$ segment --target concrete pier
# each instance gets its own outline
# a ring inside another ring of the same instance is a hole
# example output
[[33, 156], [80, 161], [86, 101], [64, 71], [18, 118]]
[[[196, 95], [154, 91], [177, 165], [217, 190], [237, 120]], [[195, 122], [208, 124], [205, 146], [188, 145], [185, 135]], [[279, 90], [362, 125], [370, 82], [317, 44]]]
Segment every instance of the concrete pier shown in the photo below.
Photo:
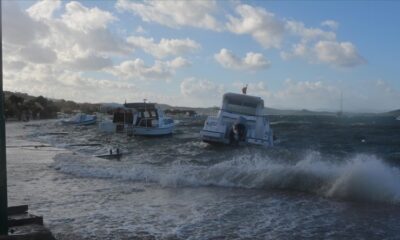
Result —
[[36, 216], [28, 213], [28, 205], [20, 205], [22, 206], [8, 207], [8, 235], [0, 235], [0, 240], [56, 240], [52, 234], [43, 224], [43, 218], [40, 216]]

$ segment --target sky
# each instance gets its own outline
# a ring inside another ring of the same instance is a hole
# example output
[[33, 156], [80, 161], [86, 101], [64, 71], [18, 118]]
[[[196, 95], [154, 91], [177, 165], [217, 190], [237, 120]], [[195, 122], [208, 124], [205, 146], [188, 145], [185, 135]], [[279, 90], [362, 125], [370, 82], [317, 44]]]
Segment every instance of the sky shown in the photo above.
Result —
[[343, 111], [368, 112], [381, 112], [400, 108], [400, 45], [400, 13], [400, 2], [390, 1], [209, 1], [131, 1], [127, 0], [109, 1], [67, 1], [46, 0], [42, 1], [2, 1], [4, 89], [53, 98], [95, 103], [104, 102], [133, 102], [146, 100], [178, 106], [203, 107], [220, 106], [224, 92], [240, 92], [243, 86], [248, 85], [248, 94], [262, 97], [267, 107], [286, 109], [339, 110], [343, 94]]

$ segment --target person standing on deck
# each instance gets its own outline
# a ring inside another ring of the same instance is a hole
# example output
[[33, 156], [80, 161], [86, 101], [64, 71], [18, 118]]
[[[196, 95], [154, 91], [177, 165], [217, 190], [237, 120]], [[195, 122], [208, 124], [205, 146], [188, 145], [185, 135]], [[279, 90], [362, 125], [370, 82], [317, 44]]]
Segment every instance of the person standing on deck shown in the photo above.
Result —
[[247, 94], [247, 90], [248, 84], [246, 84], [246, 86], [242, 88], [242, 92], [243, 94]]

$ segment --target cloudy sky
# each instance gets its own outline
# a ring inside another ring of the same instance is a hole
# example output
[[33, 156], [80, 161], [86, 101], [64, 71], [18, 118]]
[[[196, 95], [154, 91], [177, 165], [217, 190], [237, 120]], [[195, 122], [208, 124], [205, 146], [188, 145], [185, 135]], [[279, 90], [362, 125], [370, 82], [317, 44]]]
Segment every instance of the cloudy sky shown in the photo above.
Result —
[[262, 96], [267, 107], [291, 109], [338, 110], [342, 91], [345, 111], [382, 111], [400, 108], [400, 45], [400, 14], [400, 3], [387, 1], [324, 1], [168, 1], [68, 1], [46, 0], [42, 1], [2, 1], [3, 31], [4, 89], [82, 102], [110, 102], [141, 101], [145, 98], [150, 101], [182, 106], [219, 106], [223, 92], [239, 92], [243, 85], [248, 84], [248, 94]]

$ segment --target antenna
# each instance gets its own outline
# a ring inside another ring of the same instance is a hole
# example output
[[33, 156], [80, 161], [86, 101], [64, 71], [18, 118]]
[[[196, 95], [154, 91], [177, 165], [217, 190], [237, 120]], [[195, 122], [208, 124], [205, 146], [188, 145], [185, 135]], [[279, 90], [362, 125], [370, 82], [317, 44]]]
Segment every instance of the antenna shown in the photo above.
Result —
[[340, 117], [343, 115], [343, 92], [341, 89], [340, 96], [340, 110], [337, 112], [337, 116]]
[[145, 115], [147, 111], [146, 107], [146, 103], [147, 99], [143, 99], [145, 112], [143, 113], [144, 115], [145, 123], [146, 129], [148, 127], [147, 120]]

